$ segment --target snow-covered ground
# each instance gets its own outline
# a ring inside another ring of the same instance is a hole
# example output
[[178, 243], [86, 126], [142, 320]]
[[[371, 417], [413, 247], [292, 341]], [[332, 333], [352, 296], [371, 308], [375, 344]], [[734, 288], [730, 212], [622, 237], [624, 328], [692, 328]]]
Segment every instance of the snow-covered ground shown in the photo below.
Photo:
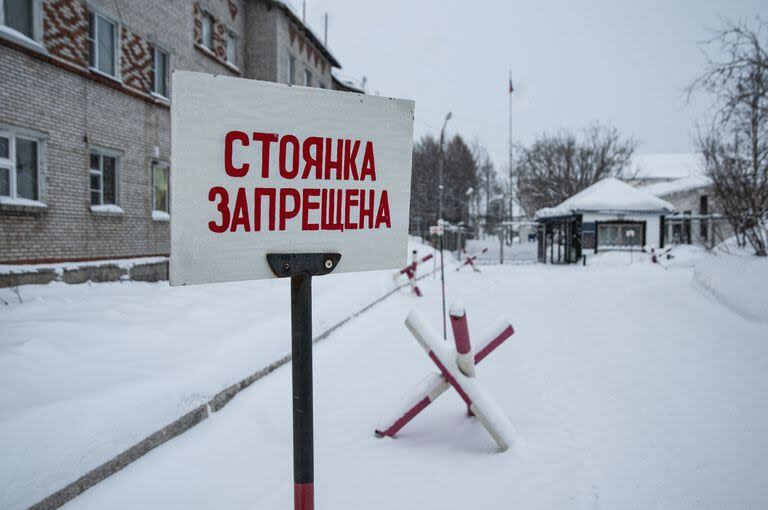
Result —
[[[56, 491], [212, 397], [216, 393], [290, 352], [289, 288], [287, 279], [171, 288], [166, 283], [133, 282], [69, 285], [63, 283], [23, 286], [19, 289], [22, 304], [11, 289], [0, 289], [0, 388], [0, 509], [25, 508]], [[395, 287], [391, 271], [332, 275], [314, 280], [314, 331], [317, 335]], [[414, 243], [424, 255], [433, 250]]]
[[[451, 389], [392, 439], [375, 439], [373, 429], [434, 366], [402, 324], [409, 309], [416, 308], [440, 329], [439, 279], [425, 278], [422, 299], [399, 293], [336, 331], [315, 349], [316, 496], [319, 508], [601, 508], [757, 509], [768, 507], [768, 325], [747, 319], [704, 292], [692, 277], [700, 259], [712, 256], [683, 251], [664, 268], [637, 254], [619, 253], [593, 257], [588, 266], [482, 266], [482, 273], [446, 271], [448, 299], [464, 302], [473, 335], [498, 316], [509, 316], [518, 332], [478, 367], [478, 378], [509, 416], [523, 441], [505, 453], [497, 453], [494, 442]], [[287, 350], [288, 321], [283, 309], [288, 293], [283, 281], [175, 289], [143, 284], [26, 288], [26, 304], [0, 308], [4, 334], [0, 356], [2, 487], [6, 487], [0, 508], [20, 508], [32, 493], [82, 459], [130, 435], [126, 430], [166, 411], [159, 425], [186, 408], [175, 399], [196, 387], [206, 395]], [[289, 508], [292, 500], [290, 370], [285, 366], [241, 393], [226, 408], [69, 503], [70, 509], [209, 509]], [[391, 285], [390, 275], [374, 273], [317, 278], [315, 331]], [[79, 427], [91, 441], [63, 447]]]
[[719, 302], [746, 318], [768, 324], [768, 259], [749, 256], [731, 256], [721, 255], [703, 259], [695, 265], [694, 280], [701, 290], [710, 295]]

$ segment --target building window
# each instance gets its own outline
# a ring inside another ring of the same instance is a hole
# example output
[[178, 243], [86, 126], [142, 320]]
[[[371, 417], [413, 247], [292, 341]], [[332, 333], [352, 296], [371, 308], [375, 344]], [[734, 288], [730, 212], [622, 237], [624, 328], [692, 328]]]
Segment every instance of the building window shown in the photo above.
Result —
[[[699, 218], [699, 235], [704, 241], [708, 241], [708, 234], [709, 224], [711, 220], [707, 219]], [[709, 204], [707, 195], [700, 196], [699, 211], [700, 215], [705, 216], [709, 214]]]
[[288, 57], [288, 67], [287, 72], [288, 70], [287, 82], [290, 84], [295, 84], [295, 73], [296, 61], [294, 56], [290, 55]]
[[153, 56], [153, 92], [166, 98], [169, 98], [168, 87], [169, 63], [169, 55], [164, 51], [156, 47], [155, 46]]
[[641, 246], [644, 237], [643, 232], [644, 225], [637, 223], [611, 223], [597, 224], [597, 237], [599, 247], [626, 247]]
[[4, 25], [22, 34], [31, 39], [34, 39], [34, 0], [0, 0], [0, 4], [2, 4], [2, 11], [0, 11], [0, 24]]
[[110, 205], [117, 205], [118, 187], [118, 158], [113, 155], [105, 154], [99, 151], [93, 150], [90, 153], [90, 184], [91, 206]]
[[305, 70], [304, 82], [305, 86], [310, 87], [312, 86], [312, 75], [310, 70]]
[[707, 195], [704, 195], [700, 196], [700, 204], [699, 210], [700, 214], [705, 215], [709, 214], [708, 201], [708, 197]]
[[39, 140], [6, 132], [0, 132], [0, 196], [16, 199], [25, 199], [39, 201], [40, 146]]
[[213, 49], [213, 43], [212, 39], [213, 35], [213, 19], [211, 15], [207, 12], [203, 12], [202, 19], [202, 39], [201, 41], [202, 45], [209, 49]]
[[326, 89], [327, 88], [324, 82], [320, 81], [318, 83], [319, 88], [324, 89]]
[[237, 65], [237, 36], [230, 31], [227, 35], [226, 47], [227, 51], [227, 62], [233, 65]]
[[117, 76], [117, 71], [118, 49], [117, 40], [118, 28], [116, 23], [99, 14], [94, 12], [89, 12], [89, 63], [90, 67], [110, 76]]
[[157, 163], [153, 163], [153, 211], [158, 211], [168, 213], [169, 211], [169, 168], [167, 164]]

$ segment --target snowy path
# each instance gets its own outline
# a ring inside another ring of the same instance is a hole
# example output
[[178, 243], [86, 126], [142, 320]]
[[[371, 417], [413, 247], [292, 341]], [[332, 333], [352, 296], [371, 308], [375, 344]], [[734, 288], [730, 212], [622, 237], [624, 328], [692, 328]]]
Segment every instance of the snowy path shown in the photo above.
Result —
[[[493, 441], [478, 423], [465, 416], [460, 398], [449, 392], [404, 429], [396, 440], [374, 438], [378, 418], [433, 367], [401, 322], [414, 305], [439, 325], [439, 306], [436, 280], [425, 280], [426, 300], [397, 296], [339, 330], [315, 351], [316, 494], [319, 508], [417, 509], [438, 508], [601, 508], [758, 509], [768, 504], [768, 327], [747, 321], [696, 291], [690, 283], [691, 269], [662, 270], [649, 264], [630, 267], [483, 267], [484, 274], [448, 272], [449, 294], [459, 290], [468, 311], [470, 331], [481, 330], [483, 322], [507, 314], [518, 332], [479, 367], [479, 376], [507, 412], [525, 442], [518, 450], [495, 454]], [[285, 367], [252, 386], [211, 419], [153, 452], [67, 505], [67, 509], [139, 508], [234, 509], [290, 508], [292, 498], [290, 400], [290, 371]]]
[[[9, 289], [0, 289], [0, 297], [11, 304], [0, 307], [0, 509], [24, 509], [73, 481], [194, 408], [208, 401], [214, 394], [290, 352], [288, 280], [251, 282], [170, 288], [166, 282], [150, 284], [141, 282], [68, 285], [61, 283], [21, 287], [22, 305]], [[314, 331], [317, 335], [393, 288], [392, 271], [331, 275], [315, 281]]]

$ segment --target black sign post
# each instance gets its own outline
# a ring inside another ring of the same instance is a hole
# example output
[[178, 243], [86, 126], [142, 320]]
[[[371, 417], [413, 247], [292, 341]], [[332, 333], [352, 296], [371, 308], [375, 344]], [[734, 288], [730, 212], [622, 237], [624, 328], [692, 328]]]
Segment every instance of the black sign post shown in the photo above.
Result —
[[278, 277], [291, 277], [292, 378], [293, 398], [293, 448], [294, 470], [294, 510], [314, 510], [313, 408], [312, 397], [313, 390], [312, 375], [312, 312], [311, 277], [328, 274], [336, 268], [341, 257], [339, 253], [309, 253], [307, 254], [266, 254], [267, 261], [274, 274]]

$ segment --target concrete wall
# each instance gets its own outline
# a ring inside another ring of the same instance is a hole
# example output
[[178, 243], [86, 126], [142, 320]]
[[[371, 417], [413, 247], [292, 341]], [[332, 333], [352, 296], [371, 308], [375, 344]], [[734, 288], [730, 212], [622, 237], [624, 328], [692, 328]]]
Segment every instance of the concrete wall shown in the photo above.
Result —
[[283, 15], [278, 8], [270, 2], [260, 1], [252, 1], [247, 4], [245, 16], [248, 28], [246, 36], [246, 43], [245, 70], [247, 77], [264, 81], [285, 82], [285, 78], [279, 74], [277, 24]]

